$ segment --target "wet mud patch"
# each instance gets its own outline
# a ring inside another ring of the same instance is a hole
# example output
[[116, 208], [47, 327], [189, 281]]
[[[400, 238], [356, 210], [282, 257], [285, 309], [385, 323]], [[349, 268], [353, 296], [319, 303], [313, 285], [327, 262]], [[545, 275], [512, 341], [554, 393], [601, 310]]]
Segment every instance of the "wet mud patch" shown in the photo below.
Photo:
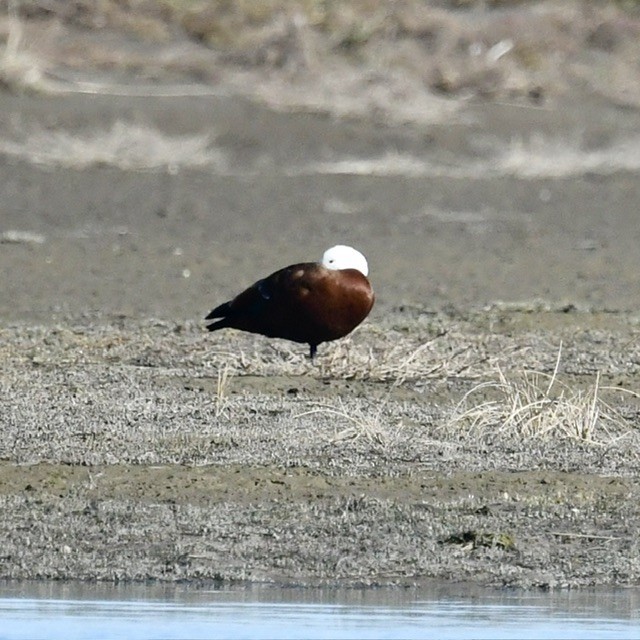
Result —
[[392, 478], [324, 477], [299, 470], [232, 468], [223, 469], [92, 468], [90, 482], [66, 471], [59, 473], [69, 481], [65, 489], [50, 486], [55, 467], [12, 473], [13, 482], [29, 481], [31, 489], [15, 494], [3, 484], [0, 502], [15, 514], [0, 525], [5, 542], [3, 561], [6, 576], [100, 579], [225, 580], [343, 585], [414, 584], [428, 576], [500, 585], [549, 588], [633, 582], [640, 570], [633, 555], [638, 487], [635, 479], [597, 481], [579, 474], [541, 472], [509, 473], [502, 472], [460, 473], [438, 478], [433, 473]]

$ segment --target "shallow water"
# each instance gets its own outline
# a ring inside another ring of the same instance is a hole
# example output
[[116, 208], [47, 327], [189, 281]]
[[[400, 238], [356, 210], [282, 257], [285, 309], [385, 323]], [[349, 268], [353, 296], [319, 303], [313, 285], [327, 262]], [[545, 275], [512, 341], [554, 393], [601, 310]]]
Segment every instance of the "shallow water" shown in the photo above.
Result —
[[443, 638], [539, 638], [543, 637], [640, 638], [640, 589], [629, 589], [570, 592], [549, 594], [442, 587], [426, 590], [312, 590], [267, 588], [217, 589], [174, 587], [109, 586], [36, 583], [6, 583], [0, 587], [0, 638], [62, 638], [70, 640], [88, 638], [198, 638], [219, 637], [252, 638], [416, 638], [428, 636]]

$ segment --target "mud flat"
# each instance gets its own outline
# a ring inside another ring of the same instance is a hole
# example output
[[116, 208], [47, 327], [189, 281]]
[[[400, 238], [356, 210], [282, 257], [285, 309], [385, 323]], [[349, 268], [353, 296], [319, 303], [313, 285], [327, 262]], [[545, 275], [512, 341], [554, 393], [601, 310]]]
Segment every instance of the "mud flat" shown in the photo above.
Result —
[[[318, 26], [305, 26], [326, 40], [263, 31], [257, 51], [202, 46], [159, 14], [124, 18], [118, 2], [93, 25], [90, 11], [52, 16], [35, 2], [22, 4], [29, 68], [14, 48], [11, 71], [27, 70], [46, 90], [17, 91], [2, 57], [0, 112], [0, 578], [108, 580], [241, 580], [302, 585], [410, 585], [437, 578], [486, 584], [549, 588], [637, 584], [640, 577], [640, 404], [639, 160], [635, 15], [613, 6], [584, 12], [578, 3], [547, 3], [535, 19], [546, 43], [537, 53], [520, 41], [535, 3], [501, 3], [501, 11], [438, 13], [436, 45], [481, 36], [502, 45], [471, 69], [468, 46], [429, 50], [415, 20], [393, 14], [401, 29], [375, 28], [361, 44], [347, 37], [348, 51]], [[315, 258], [337, 241], [355, 245], [368, 256], [377, 302], [368, 321], [348, 339], [321, 347], [316, 366], [307, 362], [304, 347], [231, 332], [207, 335], [200, 319], [213, 305], [283, 264]], [[274, 45], [293, 56], [280, 65], [259, 53]], [[418, 61], [410, 74], [398, 73], [396, 51]], [[161, 37], [141, 40], [135, 34], [154, 25]], [[537, 65], [526, 65], [549, 50], [556, 53]], [[390, 55], [385, 72], [373, 66]]]
[[[636, 583], [640, 575], [637, 532], [639, 517], [637, 398], [621, 389], [636, 388], [640, 356], [636, 319], [617, 314], [517, 313], [492, 310], [464, 319], [442, 315], [394, 314], [383, 325], [371, 322], [346, 343], [326, 347], [316, 367], [307, 363], [303, 350], [238, 334], [214, 345], [196, 324], [87, 318], [53, 326], [10, 325], [2, 330], [3, 392], [0, 481], [3, 577], [109, 580], [245, 580], [297, 584], [415, 584], [432, 577], [487, 584], [550, 588]], [[560, 341], [565, 345], [551, 389]], [[487, 320], [509, 331], [485, 331]]]

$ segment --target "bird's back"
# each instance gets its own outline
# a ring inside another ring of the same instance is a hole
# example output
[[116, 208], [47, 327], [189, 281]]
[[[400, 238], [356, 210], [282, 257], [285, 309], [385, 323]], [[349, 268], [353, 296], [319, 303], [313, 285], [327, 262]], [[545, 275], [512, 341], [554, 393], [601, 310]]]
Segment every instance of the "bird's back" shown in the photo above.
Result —
[[284, 268], [257, 282], [242, 292], [232, 300], [217, 307], [208, 315], [206, 319], [222, 318], [207, 326], [212, 331], [225, 327], [229, 327], [273, 337], [283, 338], [302, 343], [317, 344], [342, 337], [351, 331], [365, 319], [374, 303], [374, 294], [366, 277], [356, 269], [330, 270], [317, 263], [300, 263]]

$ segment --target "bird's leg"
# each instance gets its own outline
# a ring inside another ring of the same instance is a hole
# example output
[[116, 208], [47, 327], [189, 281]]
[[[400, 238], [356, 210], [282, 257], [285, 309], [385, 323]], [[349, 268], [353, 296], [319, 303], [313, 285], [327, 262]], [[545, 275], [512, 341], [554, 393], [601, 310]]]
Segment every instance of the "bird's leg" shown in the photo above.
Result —
[[312, 364], [317, 351], [317, 345], [315, 344], [310, 344], [310, 357]]

